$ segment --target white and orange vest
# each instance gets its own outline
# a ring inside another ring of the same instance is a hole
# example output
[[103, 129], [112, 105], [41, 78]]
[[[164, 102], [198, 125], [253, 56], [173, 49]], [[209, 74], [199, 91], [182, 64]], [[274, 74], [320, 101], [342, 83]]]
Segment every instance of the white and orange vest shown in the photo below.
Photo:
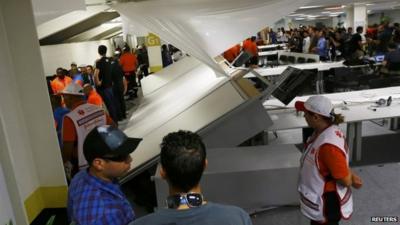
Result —
[[[347, 163], [349, 163], [349, 158], [347, 150], [346, 152], [347, 147], [344, 135], [338, 126], [332, 125], [323, 131], [315, 140], [308, 144], [301, 158], [300, 165], [300, 173], [298, 185], [298, 189], [300, 196], [301, 213], [312, 220], [317, 221], [324, 222], [326, 219], [324, 215], [324, 202], [323, 197], [326, 180], [320, 173], [318, 162], [318, 155], [320, 148], [323, 144], [331, 144], [339, 148], [346, 156]], [[341, 206], [340, 210], [343, 219], [349, 219], [353, 210], [353, 203], [351, 189], [350, 187], [346, 187], [336, 182], [336, 190], [339, 197]]]
[[104, 110], [98, 106], [91, 104], [87, 103], [80, 105], [73, 110], [64, 116], [69, 117], [73, 121], [77, 135], [78, 163], [80, 169], [87, 168], [88, 165], [83, 153], [83, 144], [85, 139], [87, 135], [91, 130], [97, 126], [106, 125], [107, 120], [106, 115]]

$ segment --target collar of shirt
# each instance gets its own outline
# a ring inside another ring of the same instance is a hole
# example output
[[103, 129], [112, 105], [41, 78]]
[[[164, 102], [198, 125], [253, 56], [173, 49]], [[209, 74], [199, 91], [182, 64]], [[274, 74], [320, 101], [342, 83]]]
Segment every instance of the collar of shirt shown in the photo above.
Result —
[[75, 109], [79, 106], [86, 103], [85, 102], [84, 100], [81, 101], [79, 101], [73, 104], [72, 109], [71, 111]]
[[115, 181], [111, 182], [107, 182], [90, 174], [88, 170], [86, 170], [85, 173], [86, 178], [88, 183], [101, 190], [108, 192], [113, 195], [117, 196], [122, 199], [126, 199], [125, 198], [120, 189], [120, 188], [119, 184]]
[[83, 170], [76, 174], [70, 185], [68, 201], [68, 210], [69, 220], [73, 221], [77, 224], [102, 224], [125, 225], [134, 220], [135, 216], [132, 207], [123, 194], [117, 182], [107, 182], [89, 174], [88, 170]]

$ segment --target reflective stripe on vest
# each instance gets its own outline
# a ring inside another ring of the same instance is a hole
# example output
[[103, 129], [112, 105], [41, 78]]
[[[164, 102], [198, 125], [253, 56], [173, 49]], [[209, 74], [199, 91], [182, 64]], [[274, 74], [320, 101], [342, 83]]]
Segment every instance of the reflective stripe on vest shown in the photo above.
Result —
[[83, 169], [87, 167], [87, 162], [83, 154], [83, 144], [85, 139], [87, 135], [94, 127], [104, 125], [106, 124], [106, 117], [105, 113], [103, 109], [95, 105], [85, 103], [85, 104], [80, 105], [72, 111], [66, 115], [73, 121], [77, 136], [78, 161], [79, 169]]
[[[339, 148], [346, 156], [347, 164], [349, 161], [349, 157], [346, 148], [345, 136], [337, 126], [333, 125], [323, 131], [315, 140], [308, 144], [301, 158], [300, 176], [299, 177], [298, 190], [300, 194], [300, 201], [301, 211], [304, 215], [312, 220], [323, 222], [325, 221], [324, 210], [324, 202], [323, 200], [324, 188], [326, 180], [322, 176], [319, 171], [318, 159], [318, 155], [320, 148], [323, 144], [331, 144]], [[344, 187], [336, 182], [336, 187], [337, 193], [340, 198], [340, 201], [342, 218], [347, 219], [351, 216], [353, 209], [353, 203], [352, 199], [351, 188]]]

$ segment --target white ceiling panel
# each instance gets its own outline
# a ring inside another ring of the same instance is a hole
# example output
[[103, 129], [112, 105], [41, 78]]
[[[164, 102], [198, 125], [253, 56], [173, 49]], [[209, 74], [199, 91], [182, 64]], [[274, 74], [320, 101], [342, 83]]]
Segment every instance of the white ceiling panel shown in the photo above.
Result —
[[85, 0], [32, 0], [32, 4], [35, 18], [36, 25], [39, 25], [58, 17], [67, 13], [77, 10], [85, 10], [86, 8]]

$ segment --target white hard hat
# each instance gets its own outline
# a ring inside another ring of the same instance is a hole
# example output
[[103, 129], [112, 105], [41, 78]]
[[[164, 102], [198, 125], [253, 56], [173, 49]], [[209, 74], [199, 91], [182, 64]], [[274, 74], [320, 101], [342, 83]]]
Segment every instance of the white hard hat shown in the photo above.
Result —
[[83, 90], [81, 86], [73, 82], [71, 83], [65, 88], [63, 89], [65, 90], [61, 91], [61, 95], [62, 94], [77, 95], [82, 96], [84, 95]]

